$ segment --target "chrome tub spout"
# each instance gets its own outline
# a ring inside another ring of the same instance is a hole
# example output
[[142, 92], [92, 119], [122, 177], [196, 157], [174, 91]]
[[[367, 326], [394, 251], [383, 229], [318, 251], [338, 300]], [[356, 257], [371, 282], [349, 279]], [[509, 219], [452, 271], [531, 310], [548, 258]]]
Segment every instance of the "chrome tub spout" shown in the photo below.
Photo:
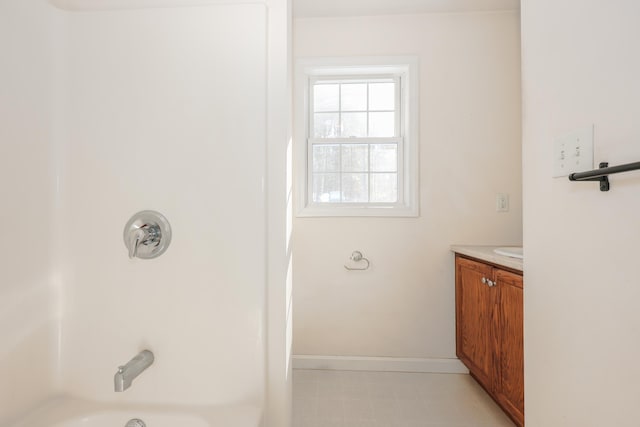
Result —
[[133, 380], [152, 364], [154, 360], [154, 356], [152, 352], [148, 350], [143, 350], [125, 365], [119, 367], [114, 377], [115, 392], [122, 392], [129, 388]]

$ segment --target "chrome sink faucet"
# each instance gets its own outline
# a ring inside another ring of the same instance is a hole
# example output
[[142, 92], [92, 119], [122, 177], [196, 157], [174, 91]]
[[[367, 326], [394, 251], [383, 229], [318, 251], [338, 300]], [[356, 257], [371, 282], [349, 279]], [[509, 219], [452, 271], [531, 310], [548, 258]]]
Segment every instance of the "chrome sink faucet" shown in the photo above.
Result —
[[148, 350], [143, 350], [125, 365], [119, 367], [114, 377], [115, 392], [122, 392], [129, 388], [133, 380], [152, 364], [154, 360], [154, 356], [152, 352]]

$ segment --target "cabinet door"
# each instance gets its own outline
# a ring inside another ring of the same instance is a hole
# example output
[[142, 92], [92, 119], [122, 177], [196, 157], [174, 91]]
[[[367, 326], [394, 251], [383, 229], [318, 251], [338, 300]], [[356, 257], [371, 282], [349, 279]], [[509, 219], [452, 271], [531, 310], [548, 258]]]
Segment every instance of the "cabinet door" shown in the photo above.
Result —
[[496, 288], [489, 287], [482, 279], [492, 279], [492, 268], [487, 265], [463, 258], [456, 257], [456, 352], [461, 361], [468, 367], [472, 375], [488, 390], [492, 390], [493, 338], [493, 312], [495, 304]]
[[521, 427], [524, 423], [524, 363], [523, 340], [523, 280], [522, 276], [500, 270], [495, 270], [496, 285], [499, 290], [498, 316], [499, 322], [496, 331], [497, 336], [496, 379], [497, 383], [494, 388], [496, 396], [501, 405]]

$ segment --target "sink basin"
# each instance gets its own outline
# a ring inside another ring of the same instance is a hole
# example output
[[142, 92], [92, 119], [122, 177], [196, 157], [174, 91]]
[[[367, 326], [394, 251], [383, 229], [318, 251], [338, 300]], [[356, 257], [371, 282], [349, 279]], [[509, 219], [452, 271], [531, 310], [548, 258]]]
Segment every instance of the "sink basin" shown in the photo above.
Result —
[[523, 248], [521, 247], [501, 247], [494, 249], [494, 253], [505, 256], [516, 258], [523, 259]]

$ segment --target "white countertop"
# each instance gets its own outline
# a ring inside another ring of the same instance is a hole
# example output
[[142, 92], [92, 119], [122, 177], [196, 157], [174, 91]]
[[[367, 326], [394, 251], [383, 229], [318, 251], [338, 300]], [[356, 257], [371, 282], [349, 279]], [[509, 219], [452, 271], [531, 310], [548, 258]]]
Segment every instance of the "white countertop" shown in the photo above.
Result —
[[523, 260], [521, 259], [495, 254], [494, 249], [506, 246], [486, 246], [464, 245], [452, 245], [450, 250], [456, 253], [471, 257], [516, 270], [523, 271]]

